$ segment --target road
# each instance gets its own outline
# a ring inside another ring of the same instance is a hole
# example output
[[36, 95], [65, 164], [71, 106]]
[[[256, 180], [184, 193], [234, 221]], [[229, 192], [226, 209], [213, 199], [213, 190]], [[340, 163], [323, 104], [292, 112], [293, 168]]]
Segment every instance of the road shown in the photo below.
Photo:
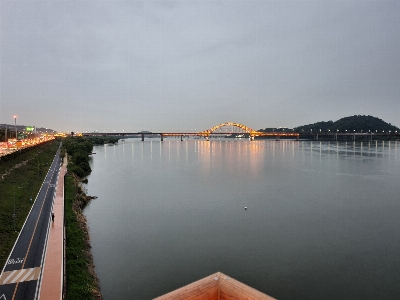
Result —
[[40, 288], [41, 274], [51, 218], [51, 214], [53, 202], [55, 195], [57, 179], [60, 171], [61, 160], [59, 156], [60, 148], [59, 148], [51, 165], [40, 190], [30, 212], [13, 248], [8, 260], [4, 268], [0, 278], [0, 300], [20, 300], [37, 299]]

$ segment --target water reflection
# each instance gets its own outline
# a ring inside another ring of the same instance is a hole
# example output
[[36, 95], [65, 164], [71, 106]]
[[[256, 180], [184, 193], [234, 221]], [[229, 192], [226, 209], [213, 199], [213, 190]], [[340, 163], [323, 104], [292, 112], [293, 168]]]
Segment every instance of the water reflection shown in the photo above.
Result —
[[[96, 147], [88, 187], [89, 194], [99, 196], [85, 210], [88, 219], [96, 268], [105, 299], [150, 299], [219, 270], [279, 299], [354, 299], [393, 299], [392, 294], [400, 295], [400, 270], [397, 263], [400, 253], [398, 245], [400, 221], [399, 186], [398, 142], [365, 141], [361, 142], [282, 141], [186, 140], [142, 141], [127, 139], [123, 145]], [[126, 147], [131, 147], [131, 155], [124, 155]]]

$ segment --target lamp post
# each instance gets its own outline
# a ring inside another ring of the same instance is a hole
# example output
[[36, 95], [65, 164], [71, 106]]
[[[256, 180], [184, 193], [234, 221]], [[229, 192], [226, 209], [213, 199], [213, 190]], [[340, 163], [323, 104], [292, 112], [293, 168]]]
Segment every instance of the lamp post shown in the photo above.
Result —
[[15, 200], [15, 188], [14, 190], [14, 208], [13, 219], [13, 223], [14, 233], [15, 231], [15, 221], [16, 215]]
[[[16, 223], [15, 225], [16, 221], [16, 200], [15, 202], [16, 198], [16, 190], [14, 187], [14, 209], [13, 218], [14, 232], [16, 232], [15, 227]], [[21, 187], [16, 187], [19, 188], [23, 188]]]
[[38, 173], [37, 171], [38, 177], [38, 182], [39, 180], [39, 172], [40, 162], [37, 162], [38, 168]]
[[17, 116], [15, 115], [14, 114], [15, 126], [16, 139], [17, 141], [17, 129], [16, 124]]

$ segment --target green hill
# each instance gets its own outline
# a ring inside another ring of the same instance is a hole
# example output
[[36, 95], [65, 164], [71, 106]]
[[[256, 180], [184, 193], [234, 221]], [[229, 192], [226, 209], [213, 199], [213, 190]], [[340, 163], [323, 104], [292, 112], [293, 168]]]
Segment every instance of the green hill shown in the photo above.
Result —
[[392, 132], [400, 132], [399, 128], [378, 118], [368, 115], [369, 116], [361, 115], [355, 115], [353, 116], [345, 117], [338, 120], [334, 122], [332, 121], [323, 121], [312, 124], [305, 125], [293, 128], [295, 132], [328, 132]]

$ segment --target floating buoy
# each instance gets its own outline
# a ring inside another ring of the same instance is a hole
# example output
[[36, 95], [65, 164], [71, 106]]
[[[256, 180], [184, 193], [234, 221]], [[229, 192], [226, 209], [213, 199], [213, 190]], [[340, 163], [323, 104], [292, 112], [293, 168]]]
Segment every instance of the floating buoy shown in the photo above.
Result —
[[247, 210], [247, 207], [245, 207], [245, 210]]

